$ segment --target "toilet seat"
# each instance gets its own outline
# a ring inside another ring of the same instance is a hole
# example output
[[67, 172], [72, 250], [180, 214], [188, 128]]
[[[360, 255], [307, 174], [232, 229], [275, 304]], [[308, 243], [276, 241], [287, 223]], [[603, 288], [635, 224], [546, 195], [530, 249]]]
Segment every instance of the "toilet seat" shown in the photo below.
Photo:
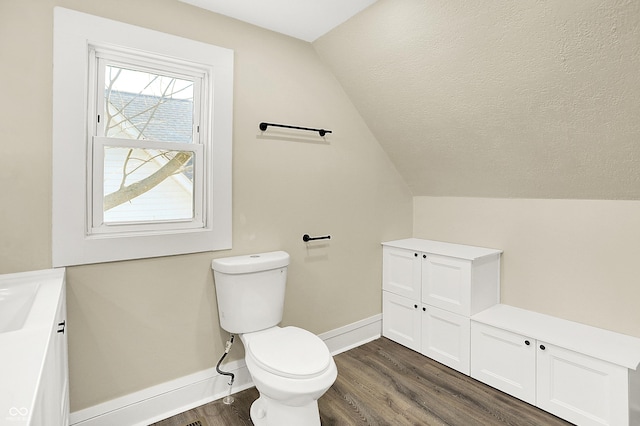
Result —
[[325, 343], [318, 337], [309, 331], [296, 327], [276, 327], [264, 332], [260, 332], [250, 338], [246, 345], [249, 353], [258, 366], [271, 373], [282, 377], [304, 379], [315, 377], [327, 371], [331, 364], [331, 355]]

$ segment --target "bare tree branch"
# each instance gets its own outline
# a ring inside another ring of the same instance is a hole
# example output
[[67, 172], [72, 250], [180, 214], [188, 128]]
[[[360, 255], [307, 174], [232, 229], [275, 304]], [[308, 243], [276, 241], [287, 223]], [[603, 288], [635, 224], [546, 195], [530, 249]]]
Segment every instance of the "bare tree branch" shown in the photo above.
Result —
[[[182, 173], [191, 167], [184, 165], [192, 158], [192, 153], [187, 151], [178, 152], [172, 159], [164, 152], [146, 159], [132, 157], [133, 149], [129, 149], [122, 165], [122, 176], [118, 191], [105, 195], [103, 206], [106, 211], [131, 200], [141, 195], [155, 187], [172, 175]], [[153, 120], [158, 109], [165, 102], [183, 89], [175, 90], [176, 79], [172, 78], [166, 86], [162, 89], [162, 93], [156, 97], [155, 103], [146, 108], [131, 115], [127, 115], [127, 107], [133, 103], [138, 97], [143, 96], [143, 92], [161, 76], [156, 75], [149, 81], [147, 85], [122, 106], [116, 107], [111, 100], [115, 83], [121, 73], [122, 69], [118, 69], [114, 76], [110, 73], [110, 78], [105, 95], [107, 104], [115, 107], [113, 112], [106, 108], [107, 118], [105, 125], [105, 137], [112, 128], [121, 127], [125, 130], [130, 129], [135, 129], [136, 139], [142, 139], [146, 130]], [[151, 161], [155, 160], [159, 156], [165, 156], [169, 161], [154, 173], [136, 182], [127, 185], [127, 179], [140, 168]], [[133, 159], [141, 161], [132, 170], [128, 170], [130, 163]], [[137, 123], [133, 121], [139, 117], [145, 117], [144, 121]], [[116, 117], [121, 115], [122, 119], [114, 123]]]
[[108, 210], [124, 203], [150, 190], [161, 183], [179, 169], [191, 159], [192, 152], [180, 151], [169, 162], [154, 173], [147, 177], [126, 187], [122, 187], [118, 190], [105, 196], [104, 201], [104, 211]]

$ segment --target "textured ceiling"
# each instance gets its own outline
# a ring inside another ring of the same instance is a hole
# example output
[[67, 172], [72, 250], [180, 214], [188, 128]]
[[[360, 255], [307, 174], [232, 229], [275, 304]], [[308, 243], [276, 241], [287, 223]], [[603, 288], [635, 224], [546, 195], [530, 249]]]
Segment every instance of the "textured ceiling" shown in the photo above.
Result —
[[640, 2], [635, 0], [493, 0], [477, 2], [458, 0], [381, 0], [312, 43], [331, 68], [415, 195], [528, 198], [640, 199]]

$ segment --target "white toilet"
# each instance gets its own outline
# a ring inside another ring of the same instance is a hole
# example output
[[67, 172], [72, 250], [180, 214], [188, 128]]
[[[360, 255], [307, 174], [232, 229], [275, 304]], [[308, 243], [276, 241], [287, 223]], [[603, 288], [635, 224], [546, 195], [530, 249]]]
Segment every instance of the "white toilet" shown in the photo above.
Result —
[[232, 334], [238, 334], [244, 344], [246, 365], [261, 396], [251, 405], [251, 419], [255, 425], [286, 426], [303, 426], [320, 425], [320, 421], [317, 401], [329, 388], [337, 378], [337, 367], [325, 343], [313, 333], [297, 327], [279, 327], [283, 312], [289, 254], [283, 251], [216, 259], [212, 262], [221, 328]]

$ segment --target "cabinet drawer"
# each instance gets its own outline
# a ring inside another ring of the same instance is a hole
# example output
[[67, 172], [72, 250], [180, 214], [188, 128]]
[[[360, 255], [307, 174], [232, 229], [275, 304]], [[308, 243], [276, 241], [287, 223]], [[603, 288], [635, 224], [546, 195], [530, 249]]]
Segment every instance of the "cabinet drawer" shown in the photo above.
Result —
[[422, 274], [422, 301], [427, 304], [461, 315], [470, 316], [471, 261], [448, 257], [428, 254], [423, 261]]
[[422, 310], [422, 336], [421, 353], [445, 365], [468, 375], [469, 371], [470, 320], [468, 317], [464, 317], [432, 306], [423, 305]]
[[534, 340], [521, 335], [471, 321], [471, 351], [470, 372], [472, 377], [531, 404], [535, 404], [536, 384], [535, 374], [536, 352], [536, 344]]
[[387, 291], [383, 291], [383, 326], [382, 335], [413, 350], [417, 351], [421, 350], [419, 341], [420, 337], [421, 319], [419, 307], [416, 302], [409, 299]]

